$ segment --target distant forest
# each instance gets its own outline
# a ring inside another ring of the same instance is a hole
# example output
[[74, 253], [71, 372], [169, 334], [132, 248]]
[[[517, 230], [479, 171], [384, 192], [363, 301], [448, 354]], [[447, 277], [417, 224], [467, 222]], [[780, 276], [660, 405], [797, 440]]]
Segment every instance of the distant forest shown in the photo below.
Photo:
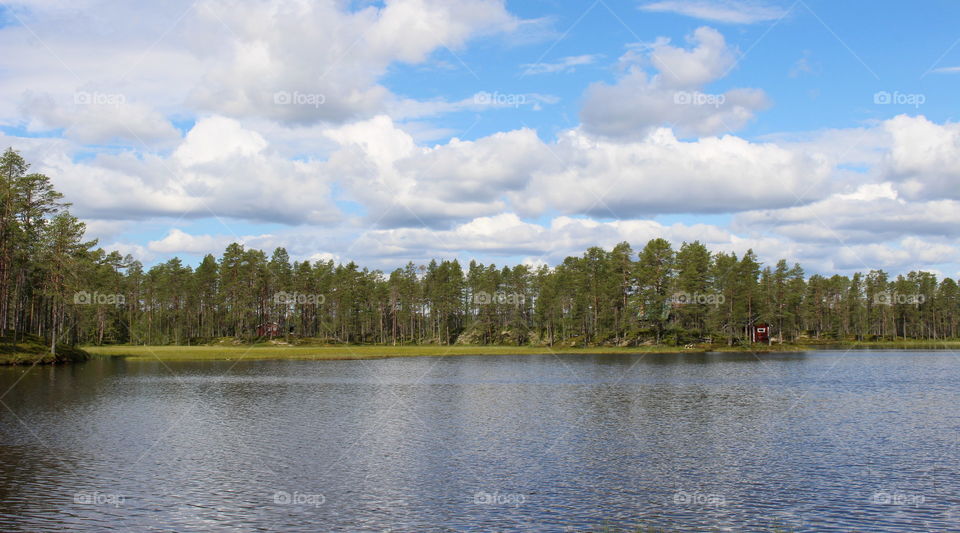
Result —
[[653, 239], [637, 252], [626, 242], [608, 251], [594, 246], [578, 257], [569, 257], [555, 267], [501, 266], [443, 260], [421, 265], [410, 264], [388, 273], [331, 261], [292, 261], [283, 247], [267, 253], [232, 243], [219, 258], [207, 254], [195, 269], [176, 258], [146, 269], [130, 257], [96, 248], [97, 242], [84, 240], [84, 224], [73, 216], [46, 176], [34, 173], [18, 153], [9, 148], [0, 159], [0, 314], [6, 338], [29, 333], [63, 344], [198, 344], [230, 337], [246, 341], [270, 337], [337, 343], [420, 344], [609, 345], [632, 346], [648, 343], [686, 344], [707, 342], [731, 344], [746, 342], [751, 324], [769, 323], [774, 343], [809, 338], [842, 340], [957, 339], [960, 295], [956, 281], [917, 271], [891, 279], [883, 270], [848, 276], [806, 275], [801, 267], [783, 261], [765, 267], [751, 250], [742, 255], [710, 251], [700, 242], [684, 243], [677, 250], [665, 239]]

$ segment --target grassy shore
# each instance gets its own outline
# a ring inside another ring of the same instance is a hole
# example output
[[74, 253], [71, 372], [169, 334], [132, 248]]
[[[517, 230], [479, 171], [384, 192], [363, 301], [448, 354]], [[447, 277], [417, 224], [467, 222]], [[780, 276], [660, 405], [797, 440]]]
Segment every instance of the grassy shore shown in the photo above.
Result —
[[648, 345], [633, 347], [596, 346], [592, 347], [459, 345], [449, 346], [427, 345], [290, 345], [274, 342], [247, 344], [223, 343], [189, 346], [154, 346], [130, 345], [85, 346], [83, 350], [95, 355], [125, 357], [135, 359], [192, 360], [338, 360], [425, 356], [486, 355], [585, 354], [665, 354], [721, 352], [765, 353], [796, 352], [820, 349], [875, 349], [960, 350], [960, 341], [844, 341], [812, 339], [801, 344], [783, 344], [742, 346], [710, 345], [699, 345], [688, 347], [665, 345]]
[[752, 348], [698, 346], [689, 348], [662, 345], [634, 347], [585, 347], [581, 348], [559, 347], [503, 346], [442, 346], [430, 345], [408, 346], [358, 345], [318, 346], [290, 346], [267, 343], [248, 345], [157, 346], [114, 345], [110, 346], [88, 346], [84, 349], [95, 355], [118, 356], [141, 359], [182, 360], [229, 360], [241, 358], [251, 360], [289, 359], [294, 360], [337, 360], [424, 356], [558, 354], [584, 354], [699, 353], [710, 351], [758, 352], [803, 351], [803, 347], [790, 345], [780, 346], [756, 346]]
[[859, 349], [895, 349], [930, 350], [960, 350], [960, 340], [942, 340], [938, 341], [928, 340], [904, 340], [862, 341], [848, 340], [844, 341], [811, 339], [803, 342], [806, 346], [814, 349], [818, 348]]
[[0, 337], [0, 365], [22, 365], [67, 363], [83, 361], [89, 359], [89, 354], [83, 350], [58, 344], [56, 356], [50, 353], [50, 347], [42, 338], [31, 335], [18, 336], [15, 342], [10, 336]]

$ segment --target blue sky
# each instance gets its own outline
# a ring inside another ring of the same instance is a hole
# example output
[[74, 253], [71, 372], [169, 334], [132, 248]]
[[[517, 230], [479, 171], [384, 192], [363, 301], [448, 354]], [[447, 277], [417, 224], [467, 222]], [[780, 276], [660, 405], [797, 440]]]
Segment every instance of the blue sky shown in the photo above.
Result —
[[[529, 19], [550, 19], [551, 39], [521, 45], [500, 41], [467, 48], [454, 54], [440, 49], [435, 58], [455, 67], [447, 71], [433, 70], [425, 80], [423, 65], [396, 66], [384, 81], [402, 95], [420, 99], [469, 97], [478, 90], [556, 95], [561, 101], [540, 111], [510, 109], [482, 114], [467, 112], [450, 115], [444, 123], [466, 138], [475, 138], [524, 125], [536, 128], [545, 140], [560, 130], [576, 126], [583, 92], [591, 83], [616, 79], [617, 60], [631, 43], [652, 41], [663, 35], [679, 43], [697, 28], [707, 24], [721, 31], [729, 44], [743, 52], [728, 76], [707, 86], [717, 92], [734, 87], [761, 87], [775, 104], [737, 134], [748, 138], [777, 133], [851, 127], [872, 120], [880, 120], [917, 109], [909, 105], [874, 106], [873, 94], [880, 91], [924, 94], [927, 100], [918, 110], [934, 121], [956, 120], [956, 77], [933, 70], [960, 64], [959, 34], [955, 22], [960, 15], [960, 5], [954, 2], [925, 2], [922, 8], [899, 2], [876, 2], [869, 10], [855, 2], [768, 2], [786, 14], [782, 19], [747, 25], [704, 20], [669, 12], [651, 12], [638, 9], [644, 2], [508, 2], [512, 12]], [[547, 75], [525, 75], [523, 65], [537, 62], [558, 63], [565, 57], [601, 55], [590, 64]]]
[[57, 184], [102, 245], [153, 264], [177, 255], [192, 263], [236, 240], [258, 248], [286, 247], [296, 259], [354, 260], [383, 270], [436, 257], [553, 264], [592, 245], [610, 246], [625, 239], [639, 249], [649, 238], [664, 237], [676, 243], [697, 239], [717, 250], [741, 252], [753, 247], [767, 262], [783, 257], [818, 272], [928, 269], [951, 277], [960, 273], [956, 224], [960, 211], [960, 138], [954, 97], [960, 76], [960, 5], [954, 3], [711, 0], [595, 1], [398, 0], [389, 2], [262, 0], [255, 2], [178, 1], [136, 6], [115, 1], [12, 1], [0, 11], [1, 74], [0, 135]]

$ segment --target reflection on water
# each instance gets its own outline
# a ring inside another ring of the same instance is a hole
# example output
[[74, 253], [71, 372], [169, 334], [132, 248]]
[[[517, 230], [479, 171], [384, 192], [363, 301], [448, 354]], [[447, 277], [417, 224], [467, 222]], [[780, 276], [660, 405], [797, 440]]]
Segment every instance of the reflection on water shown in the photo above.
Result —
[[960, 427], [960, 360], [947, 352], [817, 352], [764, 355], [743, 354], [520, 356], [383, 359], [374, 361], [153, 362], [100, 359], [74, 366], [0, 369], [0, 395], [16, 383], [0, 407], [0, 529], [5, 530], [335, 530], [584, 530], [604, 525], [726, 529], [944, 531], [960, 529], [960, 479], [957, 475]]

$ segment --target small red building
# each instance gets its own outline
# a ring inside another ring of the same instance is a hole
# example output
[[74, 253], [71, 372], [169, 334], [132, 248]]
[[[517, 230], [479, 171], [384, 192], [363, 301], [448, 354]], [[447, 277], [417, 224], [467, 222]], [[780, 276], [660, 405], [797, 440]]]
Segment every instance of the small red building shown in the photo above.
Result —
[[281, 335], [280, 325], [275, 322], [267, 322], [269, 323], [264, 323], [257, 326], [256, 331], [258, 337], [272, 337]]
[[769, 343], [770, 328], [768, 324], [764, 323], [758, 323], [750, 327], [750, 335], [752, 343]]

